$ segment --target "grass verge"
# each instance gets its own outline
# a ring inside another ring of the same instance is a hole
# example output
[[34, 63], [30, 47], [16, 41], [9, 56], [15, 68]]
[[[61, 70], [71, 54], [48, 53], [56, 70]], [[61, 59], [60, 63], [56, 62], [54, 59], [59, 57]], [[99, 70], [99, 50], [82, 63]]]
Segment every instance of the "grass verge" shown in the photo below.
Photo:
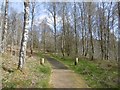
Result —
[[118, 68], [114, 66], [111, 65], [111, 67], [109, 64], [105, 64], [104, 60], [103, 62], [102, 60], [101, 63], [96, 62], [98, 63], [94, 62], [96, 61], [91, 61], [83, 59], [80, 59], [78, 65], [75, 66], [74, 63], [74, 59], [70, 58], [71, 57], [66, 57], [62, 58], [58, 55], [51, 54], [50, 56], [51, 56], [60, 61], [66, 65], [71, 69], [77, 73], [83, 76], [87, 83], [89, 87], [94, 88], [118, 88]]

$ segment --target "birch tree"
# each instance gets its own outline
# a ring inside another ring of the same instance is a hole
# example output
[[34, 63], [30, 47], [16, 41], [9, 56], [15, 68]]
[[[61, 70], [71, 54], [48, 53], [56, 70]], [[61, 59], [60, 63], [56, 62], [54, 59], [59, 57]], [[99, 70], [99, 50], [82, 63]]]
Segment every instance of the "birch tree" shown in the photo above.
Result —
[[88, 20], [87, 19], [87, 10], [86, 3], [84, 1], [83, 4], [82, 3], [83, 7], [84, 14], [83, 12], [84, 20], [84, 24], [83, 25], [85, 30], [84, 33], [85, 34], [84, 37], [84, 46], [85, 44], [84, 51], [84, 56], [87, 56], [88, 54], [88, 45], [89, 47], [88, 42], [88, 35], [87, 28], [87, 24], [86, 24]]
[[[85, 7], [85, 3], [83, 1], [82, 3], [78, 3], [80, 12], [80, 18], [81, 16], [80, 21], [81, 32], [82, 36], [81, 34], [82, 41], [81, 39], [82, 43], [82, 55], [85, 56], [85, 48], [86, 42], [85, 37], [87, 37], [86, 32], [86, 21], [85, 23], [86, 15], [85, 11], [86, 13], [86, 11], [84, 7]], [[86, 49], [86, 51], [87, 51], [87, 50]], [[86, 53], [87, 55], [87, 52]]]
[[31, 3], [31, 9], [32, 7], [31, 12], [31, 18], [32, 16], [31, 21], [31, 32], [30, 35], [31, 33], [30, 38], [31, 38], [30, 42], [30, 46], [31, 56], [33, 53], [33, 27], [34, 23], [35, 13], [36, 2], [34, 1], [32, 2]]
[[42, 39], [44, 52], [45, 54], [46, 48], [46, 28], [47, 24], [46, 21], [46, 17], [45, 20], [43, 20], [41, 24], [42, 32]]
[[[120, 50], [120, 46], [119, 48], [120, 44], [120, 2], [118, 2], [118, 28], [119, 32], [118, 30], [119, 38], [118, 46], [118, 50], [119, 52]], [[119, 55], [118, 56], [118, 60], [120, 60], [120, 55]], [[118, 55], [119, 53], [118, 51]]]
[[56, 45], [57, 41], [56, 34], [57, 29], [56, 28], [56, 3], [53, 3], [53, 12], [54, 24], [54, 33], [55, 45], [55, 54], [56, 52], [56, 47], [57, 49]]
[[119, 27], [118, 25], [120, 31], [120, 2], [118, 2], [118, 23]]
[[119, 38], [118, 47], [119, 47], [118, 50], [118, 60], [120, 60], [120, 54], [119, 56], [120, 50], [120, 46], [119, 48], [120, 44], [120, 2], [118, 2], [118, 28], [119, 32], [118, 30], [119, 37], [118, 40]]
[[62, 40], [61, 49], [61, 51], [64, 58], [65, 52], [65, 7], [66, 3], [61, 4], [63, 5], [62, 8], [62, 28], [63, 26], [61, 39]]
[[93, 10], [92, 6], [92, 2], [89, 2], [88, 5], [88, 29], [90, 36], [90, 59], [93, 60], [94, 56], [94, 49], [93, 42], [92, 29], [92, 8]]
[[76, 3], [74, 1], [74, 26], [75, 38], [75, 54], [77, 57], [78, 53], [78, 42], [77, 37], [78, 39], [77, 30], [77, 22], [76, 18], [77, 20], [76, 9]]
[[[99, 3], [98, 6], [98, 20], [97, 24], [98, 26], [96, 27], [100, 28], [98, 30], [98, 37], [100, 38], [100, 42], [101, 56], [102, 61], [104, 58], [105, 53], [104, 44], [104, 37], [103, 39], [104, 35], [104, 26], [105, 22], [104, 11], [104, 3], [102, 4], [103, 10], [101, 7], [101, 3]], [[99, 22], [99, 23], [98, 24], [98, 22]]]
[[57, 18], [56, 20], [57, 14], [57, 6], [56, 8], [57, 4], [58, 3], [54, 2], [52, 3], [51, 3], [49, 8], [48, 9], [48, 10], [52, 16], [53, 17], [53, 21], [54, 25], [53, 26], [54, 30], [53, 34], [54, 32], [54, 50], [56, 54], [57, 46], [57, 28], [56, 24], [57, 26], [56, 22]]
[[3, 21], [3, 2], [0, 8], [0, 21], [1, 19], [0, 24], [0, 54], [2, 50], [1, 51], [2, 47], [1, 49], [2, 39], [2, 37], [1, 39], [2, 35], [2, 31]]
[[27, 45], [28, 33], [29, 29], [28, 31], [29, 27], [29, 0], [25, 0], [24, 3], [24, 9], [25, 7], [24, 12], [24, 24], [22, 37], [21, 44], [21, 46], [19, 54], [19, 58], [18, 69], [21, 70], [23, 69], [23, 66], [25, 62], [26, 50]]
[[7, 41], [6, 43], [7, 35], [8, 23], [8, 0], [6, 0], [5, 5], [5, 9], [4, 22], [3, 30], [2, 37], [2, 53], [4, 53], [6, 49], [6, 45]]
[[[116, 10], [117, 11], [116, 5], [118, 4], [116, 2], [115, 4], [112, 8], [112, 14], [111, 18], [112, 18], [110, 25], [111, 25], [111, 29], [113, 30], [113, 34], [115, 37], [115, 29], [114, 28], [116, 20], [117, 20], [119, 19], [115, 18], [117, 14]], [[118, 52], [116, 52], [118, 47], [118, 45], [117, 47], [118, 43], [116, 43], [116, 39], [111, 37], [112, 39], [112, 43], [111, 41], [110, 45], [113, 45], [114, 56], [115, 60], [117, 60], [118, 54]], [[119, 15], [119, 17], [120, 17], [120, 16]], [[118, 51], [119, 51], [119, 50], [118, 49]], [[109, 56], [110, 58], [110, 55]]]

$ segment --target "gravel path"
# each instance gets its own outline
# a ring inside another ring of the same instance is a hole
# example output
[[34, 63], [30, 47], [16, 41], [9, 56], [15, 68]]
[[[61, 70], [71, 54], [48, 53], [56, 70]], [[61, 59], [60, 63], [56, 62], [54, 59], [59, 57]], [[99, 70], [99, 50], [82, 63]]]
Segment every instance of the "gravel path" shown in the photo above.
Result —
[[53, 58], [51, 58], [47, 57], [47, 59], [51, 65], [52, 67], [52, 72], [50, 84], [54, 87], [52, 88], [88, 88], [87, 84], [85, 82], [82, 77], [79, 77], [81, 76], [77, 74], [73, 72], [73, 71], [68, 69], [65, 65], [58, 61]]

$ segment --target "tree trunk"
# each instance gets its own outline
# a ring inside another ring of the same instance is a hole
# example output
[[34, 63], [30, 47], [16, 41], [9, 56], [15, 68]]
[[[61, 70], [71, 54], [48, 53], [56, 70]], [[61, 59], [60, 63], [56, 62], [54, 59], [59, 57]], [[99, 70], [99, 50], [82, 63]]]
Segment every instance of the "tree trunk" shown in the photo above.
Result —
[[30, 51], [31, 55], [29, 56], [32, 56], [33, 52], [33, 29], [34, 17], [35, 6], [35, 2], [32, 2], [32, 13], [31, 11], [32, 15], [31, 26], [31, 34], [30, 39], [31, 37], [30, 46]]
[[[88, 52], [88, 38], [87, 40], [88, 36], [87, 31], [86, 26], [87, 28], [86, 23], [87, 23], [86, 20], [86, 16], [87, 16], [85, 12], [83, 13], [84, 19], [84, 23], [83, 24], [84, 28], [85, 32], [84, 30], [85, 35], [83, 36], [85, 36], [84, 39], [84, 46], [85, 44], [84, 49], [84, 56], [87, 56]], [[83, 2], [83, 11], [86, 11], [85, 2]]]
[[78, 48], [77, 37], [78, 39], [77, 34], [76, 21], [76, 5], [74, 1], [74, 24], [75, 36], [75, 55], [78, 56]]
[[98, 34], [100, 37], [100, 44], [101, 56], [102, 61], [104, 59], [104, 55], [103, 44], [103, 34], [102, 21], [101, 12], [99, 12], [99, 16], [100, 24], [98, 24], [99, 29]]
[[2, 53], [4, 53], [6, 49], [6, 45], [7, 41], [6, 43], [7, 35], [8, 23], [8, 0], [6, 0], [5, 9], [4, 22], [3, 30], [2, 41]]
[[57, 49], [56, 45], [57, 41], [56, 34], [56, 3], [54, 1], [53, 5], [54, 3], [53, 7], [54, 17], [53, 15], [54, 21], [54, 34], [55, 46], [55, 52], [56, 54], [56, 49]]
[[104, 59], [104, 55], [103, 44], [103, 37], [102, 33], [103, 33], [101, 26], [102, 27], [100, 24], [100, 29], [101, 27], [100, 32], [100, 39], [101, 37], [100, 42], [101, 51], [101, 55], [102, 61]]
[[64, 45], [63, 36], [61, 36], [61, 44], [62, 42], [61, 49], [62, 55], [64, 58]]
[[16, 27], [16, 16], [17, 15], [13, 16], [12, 27], [12, 40], [11, 51], [11, 55], [15, 55], [15, 50], [16, 40], [16, 36], [15, 38], [16, 34], [16, 29], [15, 31]]
[[104, 3], [103, 1], [102, 6], [103, 10], [101, 11], [100, 12], [101, 8], [100, 6], [99, 11], [99, 18], [100, 24], [98, 25], [100, 30], [99, 29], [100, 34], [99, 32], [100, 36], [99, 34], [100, 38], [100, 42], [101, 52], [101, 58], [102, 60], [106, 58], [106, 44], [105, 46], [106, 40], [106, 35], [105, 28], [106, 30], [105, 25], [105, 16], [104, 18], [105, 14]]
[[[120, 34], [120, 2], [118, 2], [118, 31], [119, 29], [118, 34], [119, 36]], [[118, 60], [120, 60], [120, 46], [119, 48], [120, 44], [120, 35], [119, 37], [118, 40], [119, 38], [118, 45]], [[120, 67], [119, 66], [119, 68], [120, 68]]]
[[61, 51], [64, 58], [65, 53], [64, 55], [65, 51], [65, 46], [64, 48], [65, 44], [65, 14], [64, 16], [65, 12], [65, 3], [63, 6], [63, 11], [62, 9], [63, 14], [62, 19], [63, 28], [61, 40], [62, 40], [62, 44]]
[[[85, 18], [83, 17], [85, 17], [83, 13], [86, 13], [82, 10], [84, 9], [80, 6], [82, 5], [79, 5], [81, 12], [81, 20], [82, 28], [81, 26], [82, 32], [82, 55], [84, 56], [85, 49], [84, 45], [85, 47], [84, 42], [84, 30], [85, 28], [84, 29], [85, 25], [84, 22], [85, 24]], [[84, 4], [84, 3], [83, 2], [83, 4]]]
[[44, 24], [44, 29], [43, 33], [44, 35], [44, 39], [43, 44], [44, 52], [45, 54], [46, 43], [45, 39], [46, 41], [46, 33], [45, 35], [46, 31], [45, 33], [46, 26]]
[[23, 69], [23, 66], [25, 62], [26, 51], [27, 43], [28, 36], [29, 22], [29, 0], [26, 0], [24, 3], [24, 8], [25, 6], [24, 13], [25, 11], [24, 16], [24, 24], [22, 37], [21, 46], [20, 50], [19, 57], [18, 69], [21, 70]]
[[118, 3], [118, 24], [119, 26], [118, 25], [120, 31], [120, 0]]
[[89, 28], [88, 26], [90, 37], [90, 49], [91, 47], [90, 56], [91, 60], [93, 60], [94, 56], [94, 50], [93, 41], [92, 30], [91, 23], [92, 25], [91, 20], [91, 11], [90, 6], [91, 8], [91, 1], [89, 4], [89, 11], [88, 20], [88, 24]]
[[[2, 37], [1, 39], [2, 35], [2, 25], [3, 21], [2, 17], [2, 13], [1, 12], [0, 18], [1, 16], [0, 27], [0, 54], [2, 50], [1, 46], [2, 42]], [[2, 8], [1, 11], [2, 12]]]

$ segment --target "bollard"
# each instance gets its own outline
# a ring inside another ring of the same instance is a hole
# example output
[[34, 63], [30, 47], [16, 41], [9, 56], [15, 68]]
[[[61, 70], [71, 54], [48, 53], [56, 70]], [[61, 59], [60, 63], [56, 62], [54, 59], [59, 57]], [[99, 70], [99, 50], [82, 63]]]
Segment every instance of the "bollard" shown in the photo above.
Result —
[[75, 65], [79, 64], [78, 63], [78, 58], [76, 58], [75, 61]]
[[41, 63], [43, 66], [45, 62], [44, 57], [43, 59], [42, 57]]

